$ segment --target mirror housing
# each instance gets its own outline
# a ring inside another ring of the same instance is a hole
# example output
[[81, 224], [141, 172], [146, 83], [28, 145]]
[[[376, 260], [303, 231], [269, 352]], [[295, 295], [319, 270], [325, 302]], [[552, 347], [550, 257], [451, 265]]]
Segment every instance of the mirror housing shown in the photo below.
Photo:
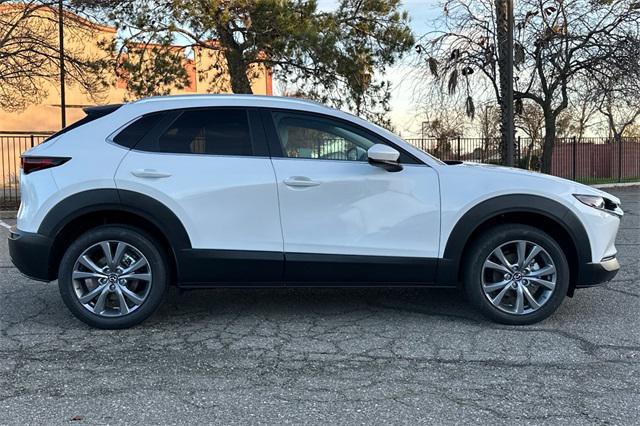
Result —
[[385, 169], [390, 172], [395, 172], [400, 171], [403, 169], [398, 161], [400, 154], [400, 152], [390, 146], [382, 144], [375, 144], [369, 148], [367, 152], [369, 164]]

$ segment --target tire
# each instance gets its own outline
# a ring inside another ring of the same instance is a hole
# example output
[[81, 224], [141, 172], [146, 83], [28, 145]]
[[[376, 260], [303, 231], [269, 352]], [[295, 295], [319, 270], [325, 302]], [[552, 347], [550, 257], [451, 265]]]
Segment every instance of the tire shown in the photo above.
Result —
[[[92, 229], [83, 234], [68, 247], [61, 261], [58, 277], [59, 291], [66, 306], [80, 320], [93, 327], [104, 329], [119, 329], [128, 328], [140, 323], [153, 314], [163, 300], [168, 282], [168, 272], [166, 258], [155, 240], [139, 229], [123, 225], [107, 225]], [[107, 258], [107, 249], [111, 257]]]
[[[569, 266], [564, 252], [557, 242], [546, 233], [534, 227], [521, 224], [506, 224], [494, 227], [486, 231], [473, 241], [464, 260], [464, 288], [467, 298], [486, 317], [497, 322], [510, 325], [523, 325], [536, 323], [547, 318], [557, 310], [567, 293], [570, 276]], [[527, 268], [526, 263], [534, 252], [536, 252]]]

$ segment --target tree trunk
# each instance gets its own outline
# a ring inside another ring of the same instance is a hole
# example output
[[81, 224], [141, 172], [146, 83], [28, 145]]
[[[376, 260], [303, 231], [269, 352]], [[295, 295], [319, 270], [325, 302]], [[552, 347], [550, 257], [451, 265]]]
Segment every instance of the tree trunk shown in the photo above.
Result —
[[544, 108], [545, 126], [545, 131], [542, 154], [541, 165], [541, 172], [550, 174], [552, 165], [552, 157], [556, 136], [556, 118], [551, 109]]
[[253, 94], [250, 81], [247, 75], [248, 67], [244, 59], [242, 51], [234, 39], [231, 31], [224, 27], [217, 27], [220, 43], [223, 49], [224, 55], [227, 62], [227, 66], [230, 78], [231, 89], [234, 94]]

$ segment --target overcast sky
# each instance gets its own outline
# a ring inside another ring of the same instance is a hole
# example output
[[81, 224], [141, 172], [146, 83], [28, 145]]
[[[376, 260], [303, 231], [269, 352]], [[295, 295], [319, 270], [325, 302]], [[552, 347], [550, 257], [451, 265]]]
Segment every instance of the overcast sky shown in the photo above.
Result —
[[[398, 65], [388, 70], [386, 78], [392, 82], [391, 117], [397, 132], [401, 133], [404, 137], [416, 136], [419, 131], [420, 126], [417, 114], [414, 93], [416, 83], [415, 70], [406, 62]], [[437, 0], [402, 0], [402, 8], [409, 12], [411, 20], [410, 24], [416, 38], [421, 36], [433, 29], [433, 20], [441, 13]], [[337, 6], [338, 0], [318, 0], [319, 9], [330, 10]]]

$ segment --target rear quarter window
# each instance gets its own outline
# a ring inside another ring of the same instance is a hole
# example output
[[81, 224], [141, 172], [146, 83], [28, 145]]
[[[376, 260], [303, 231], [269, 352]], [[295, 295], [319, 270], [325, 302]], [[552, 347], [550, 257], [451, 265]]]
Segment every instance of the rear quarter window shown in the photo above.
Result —
[[113, 142], [119, 145], [129, 148], [134, 148], [139, 141], [153, 129], [160, 121], [165, 113], [160, 112], [145, 115], [140, 117], [122, 130], [113, 138]]

